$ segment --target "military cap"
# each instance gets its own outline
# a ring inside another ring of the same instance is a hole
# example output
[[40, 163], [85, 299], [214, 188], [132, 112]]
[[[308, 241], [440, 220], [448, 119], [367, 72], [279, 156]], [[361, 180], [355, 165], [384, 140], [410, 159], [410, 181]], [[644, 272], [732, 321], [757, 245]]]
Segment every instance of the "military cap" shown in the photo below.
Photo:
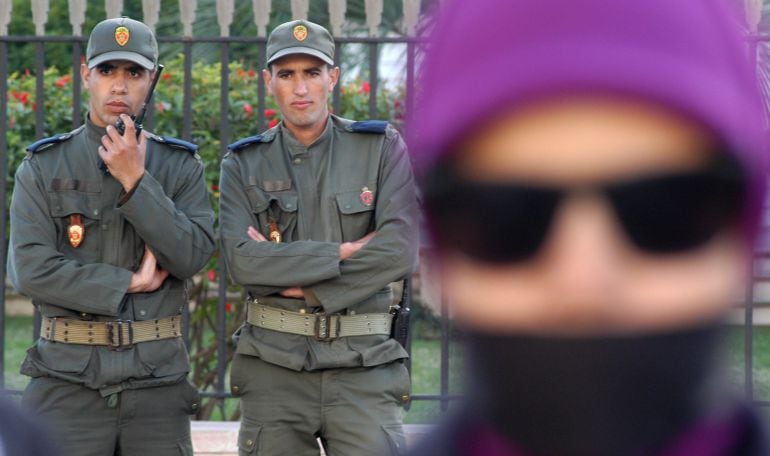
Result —
[[141, 22], [125, 17], [104, 20], [96, 25], [90, 35], [87, 47], [86, 58], [89, 70], [109, 60], [125, 60], [133, 62], [149, 70], [153, 70], [157, 66], [158, 54], [158, 46], [155, 36], [148, 26]]
[[334, 58], [335, 46], [333, 38], [327, 29], [315, 23], [303, 20], [296, 20], [278, 25], [269, 35], [267, 45], [267, 65], [278, 59], [291, 54], [304, 54], [313, 56], [320, 59], [330, 65], [334, 65]]

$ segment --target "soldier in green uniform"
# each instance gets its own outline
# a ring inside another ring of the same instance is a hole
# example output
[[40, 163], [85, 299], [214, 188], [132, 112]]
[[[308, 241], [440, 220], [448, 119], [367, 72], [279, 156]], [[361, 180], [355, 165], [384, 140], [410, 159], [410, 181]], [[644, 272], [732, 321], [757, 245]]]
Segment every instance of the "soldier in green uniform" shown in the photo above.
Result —
[[308, 21], [294, 21], [277, 26], [267, 40], [267, 69], [262, 72], [268, 90], [279, 106], [283, 120], [275, 128], [232, 144], [221, 165], [220, 202], [221, 245], [233, 280], [244, 287], [249, 296], [247, 320], [235, 335], [237, 347], [231, 373], [231, 391], [241, 398], [242, 418], [238, 444], [241, 455], [318, 455], [318, 438], [330, 455], [398, 454], [404, 445], [401, 417], [403, 403], [409, 400], [409, 376], [403, 362], [408, 353], [390, 335], [393, 307], [400, 302], [399, 282], [416, 267], [418, 208], [409, 158], [400, 134], [384, 121], [355, 122], [330, 115], [327, 102], [341, 71], [333, 63], [335, 44], [327, 29]]
[[[8, 271], [15, 288], [31, 298], [43, 316], [39, 339], [29, 351], [20, 371], [33, 378], [23, 394], [23, 403], [52, 424], [61, 447], [71, 455], [192, 455], [189, 415], [198, 407], [198, 392], [186, 379], [190, 361], [181, 335], [181, 311], [186, 302], [189, 278], [205, 264], [214, 250], [213, 214], [196, 145], [144, 131], [140, 136], [130, 116], [139, 112], [157, 67], [157, 42], [148, 26], [125, 17], [100, 22], [91, 33], [81, 76], [90, 96], [86, 124], [69, 133], [43, 139], [29, 146], [27, 156], [17, 171], [10, 216], [11, 228]], [[114, 125], [120, 117], [125, 123], [125, 134], [121, 136]]]

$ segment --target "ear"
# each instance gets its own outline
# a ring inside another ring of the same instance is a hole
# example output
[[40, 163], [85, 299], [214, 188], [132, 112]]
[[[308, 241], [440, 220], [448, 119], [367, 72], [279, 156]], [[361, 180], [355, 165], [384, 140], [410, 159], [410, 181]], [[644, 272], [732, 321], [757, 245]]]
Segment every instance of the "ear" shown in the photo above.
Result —
[[333, 90], [337, 83], [338, 83], [341, 71], [339, 67], [335, 65], [335, 67], [330, 70], [329, 69], [330, 81], [329, 88], [329, 92], [333, 91]]
[[268, 94], [268, 95], [273, 96], [272, 88], [271, 86], [272, 76], [271, 71], [267, 69], [263, 69], [262, 71], [262, 75]]
[[88, 64], [82, 63], [80, 69], [80, 75], [83, 83], [83, 87], [87, 89], [89, 89], [90, 70], [89, 69], [87, 65]]

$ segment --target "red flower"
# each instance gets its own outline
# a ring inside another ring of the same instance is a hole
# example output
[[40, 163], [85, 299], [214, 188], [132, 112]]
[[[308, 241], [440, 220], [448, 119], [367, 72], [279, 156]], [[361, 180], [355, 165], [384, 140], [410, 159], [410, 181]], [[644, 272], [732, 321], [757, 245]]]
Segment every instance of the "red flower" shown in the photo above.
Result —
[[36, 104], [37, 103], [33, 102], [31, 107], [32, 109], [32, 111], [36, 111]]
[[22, 103], [24, 105], [26, 105], [29, 101], [29, 93], [27, 92], [18, 92], [14, 91], [13, 93], [12, 91], [12, 96]]
[[272, 128], [276, 126], [279, 122], [277, 118], [276, 120], [275, 118], [269, 121], [268, 128]]
[[208, 280], [211, 281], [215, 281], [216, 279], [216, 271], [212, 269], [208, 270]]
[[397, 109], [401, 107], [402, 105], [402, 103], [400, 99], [396, 99], [394, 102], [394, 108]]
[[160, 77], [164, 80], [167, 80], [171, 78], [173, 76], [169, 73], [165, 73]]
[[240, 68], [238, 68], [237, 71], [237, 75], [238, 77], [242, 77], [246, 75], [246, 71]]
[[245, 103], [243, 107], [244, 112], [246, 113], [246, 117], [249, 118], [251, 118], [253, 114], [253, 108], [249, 103]]
[[276, 112], [274, 109], [265, 109], [264, 112], [265, 117], [269, 117], [268, 118], [275, 116]]
[[231, 313], [233, 309], [233, 305], [230, 303], [226, 303], [225, 306], [225, 312], [227, 313]]
[[71, 78], [70, 75], [65, 75], [61, 77], [55, 82], [56, 87], [63, 88], [70, 82]]
[[256, 73], [254, 69], [249, 69], [247, 75], [248, 73], [248, 76], [252, 77], [256, 76]]
[[211, 189], [214, 193], [215, 192], [219, 191], [219, 186], [217, 184], [213, 184], [211, 185]]
[[157, 104], [156, 102], [156, 107], [157, 111], [161, 113], [165, 111], [165, 106], [163, 102], [158, 102]]
[[25, 76], [30, 76], [31, 74], [30, 70], [27, 67], [24, 72]]
[[363, 81], [362, 83], [361, 90], [363, 93], [368, 94], [370, 93], [370, 85], [367, 81]]

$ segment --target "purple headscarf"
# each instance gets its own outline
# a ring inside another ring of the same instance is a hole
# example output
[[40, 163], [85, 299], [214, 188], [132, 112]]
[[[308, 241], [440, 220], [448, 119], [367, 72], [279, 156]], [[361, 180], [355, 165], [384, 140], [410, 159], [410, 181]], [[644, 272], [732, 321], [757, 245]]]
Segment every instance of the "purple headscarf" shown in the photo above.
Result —
[[753, 227], [764, 199], [766, 162], [763, 151], [762, 114], [753, 69], [745, 57], [747, 48], [737, 15], [723, 0], [451, 0], [442, 2], [441, 13], [436, 19], [419, 84], [420, 91], [410, 125], [410, 147], [418, 172], [425, 171], [482, 123], [516, 105], [534, 99], [578, 92], [618, 94], [659, 103], [701, 123], [732, 149], [750, 173], [750, 209], [747, 222]]

